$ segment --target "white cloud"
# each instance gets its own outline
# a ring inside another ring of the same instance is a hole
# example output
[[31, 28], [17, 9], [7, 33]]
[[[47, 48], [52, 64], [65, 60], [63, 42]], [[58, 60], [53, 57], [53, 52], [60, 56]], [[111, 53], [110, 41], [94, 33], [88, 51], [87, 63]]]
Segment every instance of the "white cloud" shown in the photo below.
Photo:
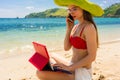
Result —
[[106, 4], [107, 2], [108, 1], [104, 1], [102, 2]]
[[104, 10], [105, 6], [105, 5], [101, 3], [102, 4], [99, 4]]
[[26, 9], [31, 10], [36, 9], [32, 6], [27, 6]]

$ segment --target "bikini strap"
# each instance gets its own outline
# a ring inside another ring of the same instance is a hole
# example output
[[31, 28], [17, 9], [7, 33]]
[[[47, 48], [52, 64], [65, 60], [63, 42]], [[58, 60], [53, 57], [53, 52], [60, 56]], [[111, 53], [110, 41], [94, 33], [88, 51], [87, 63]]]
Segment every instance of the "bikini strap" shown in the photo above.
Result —
[[82, 34], [86, 25], [85, 24], [80, 33], [80, 38]]

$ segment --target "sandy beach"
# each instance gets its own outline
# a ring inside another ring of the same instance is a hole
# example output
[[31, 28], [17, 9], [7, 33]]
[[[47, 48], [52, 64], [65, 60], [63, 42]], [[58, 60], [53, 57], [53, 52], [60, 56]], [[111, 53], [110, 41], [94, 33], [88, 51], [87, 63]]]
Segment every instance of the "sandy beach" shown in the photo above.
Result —
[[[100, 45], [99, 49], [98, 47], [97, 57], [94, 63], [93, 64], [93, 80], [120, 80], [120, 69], [119, 71], [120, 64], [116, 62], [120, 62], [120, 41], [118, 42], [110, 42], [105, 44], [105, 43]], [[32, 53], [20, 54], [9, 57], [4, 58], [0, 59], [0, 80], [38, 80], [35, 73], [36, 73], [36, 69], [33, 65], [28, 62], [28, 60], [32, 55], [35, 52], [33, 51]], [[53, 51], [56, 53], [65, 53], [61, 55], [65, 57], [69, 60], [71, 56], [71, 54], [67, 54], [72, 52], [70, 51], [71, 52], [58, 51]]]

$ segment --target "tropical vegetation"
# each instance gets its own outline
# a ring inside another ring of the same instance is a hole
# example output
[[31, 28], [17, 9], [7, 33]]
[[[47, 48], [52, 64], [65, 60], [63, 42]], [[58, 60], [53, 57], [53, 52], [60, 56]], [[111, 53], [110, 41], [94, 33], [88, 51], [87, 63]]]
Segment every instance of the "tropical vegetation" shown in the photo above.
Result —
[[[55, 17], [66, 17], [67, 13], [67, 10], [62, 8], [55, 8], [53, 9], [49, 9], [42, 12], [35, 13], [31, 13], [25, 16], [25, 18], [42, 18]], [[102, 17], [120, 17], [120, 3], [115, 3], [117, 4], [114, 4], [105, 9], [104, 10], [105, 13], [104, 14]]]

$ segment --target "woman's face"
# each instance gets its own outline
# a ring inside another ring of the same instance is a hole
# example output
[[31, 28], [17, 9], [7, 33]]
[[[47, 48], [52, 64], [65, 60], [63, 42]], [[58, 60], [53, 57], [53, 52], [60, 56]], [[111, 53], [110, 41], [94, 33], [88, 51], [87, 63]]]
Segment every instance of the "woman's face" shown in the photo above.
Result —
[[68, 5], [68, 13], [70, 13], [74, 19], [74, 20], [78, 20], [82, 18], [83, 18], [83, 9], [82, 9], [79, 7], [74, 5], [70, 5], [69, 7]]

